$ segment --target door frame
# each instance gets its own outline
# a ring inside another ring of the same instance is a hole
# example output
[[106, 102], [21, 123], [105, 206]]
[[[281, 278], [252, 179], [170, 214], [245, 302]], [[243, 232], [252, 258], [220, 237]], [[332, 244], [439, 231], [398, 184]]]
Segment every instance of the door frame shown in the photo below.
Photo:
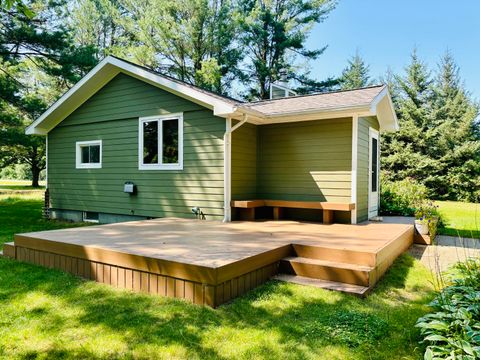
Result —
[[[369, 151], [368, 162], [368, 186], [367, 207], [368, 219], [378, 215], [378, 210], [380, 203], [380, 192], [379, 190], [380, 186], [379, 182], [380, 176], [379, 177], [380, 171], [380, 136], [379, 131], [369, 126], [368, 147]], [[372, 175], [371, 177], [372, 169], [372, 138], [376, 138], [377, 142], [377, 203], [377, 210], [375, 214], [371, 214], [370, 208], [372, 189]]]

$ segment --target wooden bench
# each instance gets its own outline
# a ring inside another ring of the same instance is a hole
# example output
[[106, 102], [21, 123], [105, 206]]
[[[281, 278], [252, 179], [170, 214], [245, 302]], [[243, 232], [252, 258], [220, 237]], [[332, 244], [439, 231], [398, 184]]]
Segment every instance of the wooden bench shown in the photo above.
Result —
[[333, 222], [333, 211], [352, 211], [355, 207], [355, 203], [336, 203], [328, 202], [306, 201], [269, 200], [235, 200], [230, 203], [233, 208], [240, 208], [244, 210], [246, 220], [251, 221], [255, 220], [255, 209], [258, 207], [273, 207], [273, 216], [274, 220], [279, 220], [282, 215], [282, 208], [314, 209], [323, 210], [323, 223], [330, 224]]

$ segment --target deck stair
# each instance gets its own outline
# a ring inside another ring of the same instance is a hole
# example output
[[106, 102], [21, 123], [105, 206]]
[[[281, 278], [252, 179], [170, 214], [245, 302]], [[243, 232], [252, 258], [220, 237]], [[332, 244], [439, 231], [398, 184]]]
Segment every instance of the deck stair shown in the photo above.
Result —
[[297, 284], [316, 287], [328, 290], [337, 291], [348, 293], [363, 297], [367, 295], [371, 288], [362, 286], [330, 281], [299, 276], [295, 275], [279, 274], [274, 277], [274, 279], [281, 281], [289, 282]]
[[302, 245], [294, 248], [296, 256], [284, 257], [280, 262], [279, 274], [276, 279], [300, 284], [311, 285], [323, 288], [345, 292], [363, 296], [375, 285], [376, 279], [375, 259], [373, 254], [339, 249], [331, 249], [306, 245]]

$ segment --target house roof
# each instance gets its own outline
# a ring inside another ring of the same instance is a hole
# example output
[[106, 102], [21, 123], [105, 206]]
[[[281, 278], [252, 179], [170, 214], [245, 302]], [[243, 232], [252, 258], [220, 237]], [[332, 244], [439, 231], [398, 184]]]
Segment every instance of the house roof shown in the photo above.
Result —
[[377, 116], [381, 130], [398, 130], [398, 123], [390, 96], [387, 87], [383, 85], [352, 90], [303, 95], [247, 103], [206, 90], [152, 70], [113, 56], [109, 56], [104, 59], [76, 84], [63, 95], [26, 129], [26, 134], [34, 134], [45, 135], [111, 80], [120, 73], [124, 73], [203, 106], [212, 110], [214, 115], [226, 118], [242, 119], [255, 124], [265, 124], [302, 121], [353, 116]]
[[297, 96], [254, 102], [245, 104], [244, 107], [258, 111], [267, 116], [272, 116], [305, 111], [309, 111], [345, 108], [358, 107], [369, 105], [375, 98], [386, 87], [383, 85], [369, 87], [347, 91], [339, 91], [311, 94], [301, 96]]

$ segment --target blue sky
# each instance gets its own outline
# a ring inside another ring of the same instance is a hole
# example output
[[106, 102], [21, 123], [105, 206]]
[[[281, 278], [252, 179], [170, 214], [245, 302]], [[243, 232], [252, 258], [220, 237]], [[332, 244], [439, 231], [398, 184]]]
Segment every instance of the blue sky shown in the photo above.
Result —
[[328, 44], [327, 51], [317, 60], [310, 63], [312, 74], [320, 80], [333, 75], [338, 75], [345, 66], [348, 58], [355, 54], [357, 49], [370, 66], [372, 76], [376, 78], [390, 68], [396, 72], [402, 71], [408, 62], [411, 51], [416, 46], [420, 57], [434, 69], [440, 57], [449, 48], [459, 65], [467, 88], [476, 98], [480, 100], [480, 0], [460, 0], [456, 1], [438, 0], [405, 0], [399, 1], [383, 0], [340, 0], [338, 5], [325, 22], [314, 26], [308, 42], [308, 48], [318, 48]]

